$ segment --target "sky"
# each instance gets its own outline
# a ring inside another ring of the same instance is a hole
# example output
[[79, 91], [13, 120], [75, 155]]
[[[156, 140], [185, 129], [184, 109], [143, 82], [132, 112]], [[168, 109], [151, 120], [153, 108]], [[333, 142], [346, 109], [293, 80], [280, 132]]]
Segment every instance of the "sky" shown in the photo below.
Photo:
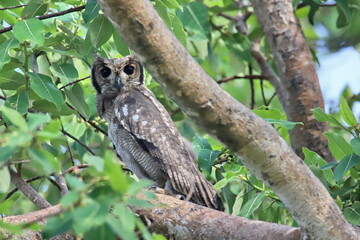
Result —
[[[318, 52], [318, 58], [321, 65], [317, 67], [317, 71], [325, 103], [325, 109], [327, 113], [331, 109], [335, 109], [338, 107], [339, 99], [341, 93], [348, 84], [355, 95], [360, 93], [360, 53], [352, 47], [341, 48], [338, 52], [330, 53], [323, 47], [319, 43]], [[360, 120], [360, 103], [356, 102], [353, 107], [353, 110], [358, 121]], [[319, 36], [326, 36], [327, 34], [322, 26], [315, 26], [316, 31]]]

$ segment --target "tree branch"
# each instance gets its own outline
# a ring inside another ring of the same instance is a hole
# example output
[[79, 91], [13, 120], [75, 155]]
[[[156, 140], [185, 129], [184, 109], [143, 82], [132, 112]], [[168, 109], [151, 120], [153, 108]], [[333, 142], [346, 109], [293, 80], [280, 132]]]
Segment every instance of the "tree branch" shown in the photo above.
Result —
[[[82, 5], [82, 6], [71, 8], [66, 10], [53, 13], [41, 16], [34, 17], [41, 20], [55, 17], [64, 15], [70, 13], [78, 11], [83, 11], [81, 10], [85, 9], [85, 5]], [[1, 29], [0, 30], [0, 34], [7, 32], [12, 30], [13, 26], [11, 26]]]
[[93, 127], [98, 131], [105, 135], [106, 136], [108, 136], [107, 132], [99, 127], [91, 121], [86, 119], [86, 117], [84, 116], [72, 106], [68, 103], [66, 101], [66, 105], [71, 109], [77, 113], [80, 117], [81, 118], [86, 122]]
[[59, 88], [59, 90], [61, 90], [66, 87], [67, 87], [76, 83], [87, 79], [91, 77], [89, 76], [79, 79], [76, 80], [68, 83]]
[[83, 147], [90, 153], [93, 155], [96, 155], [90, 148], [78, 139], [66, 131], [62, 129], [61, 132], [65, 135], [69, 137], [78, 143]]
[[[334, 161], [328, 147], [327, 140], [323, 133], [327, 131], [327, 122], [319, 122], [315, 119], [311, 110], [317, 107], [324, 108], [324, 103], [313, 59], [312, 55], [302, 32], [301, 26], [295, 15], [290, 1], [280, 0], [271, 0], [267, 1], [257, 0], [251, 0], [256, 15], [270, 46], [279, 75], [279, 81], [272, 81], [284, 109], [289, 120], [295, 122], [301, 122], [304, 124], [295, 126], [290, 132], [290, 137], [291, 143], [296, 153], [301, 157], [303, 157], [302, 147], [306, 147], [322, 156], [328, 162]], [[255, 54], [261, 51], [255, 52], [253, 48], [253, 55], [261, 66], [260, 58]]]
[[48, 202], [36, 191], [22, 178], [10, 167], [8, 167], [11, 179], [11, 182], [35, 205], [39, 208], [43, 208], [42, 209], [46, 208], [51, 207], [51, 204]]
[[267, 78], [263, 75], [245, 75], [243, 76], [233, 76], [227, 77], [217, 81], [218, 84], [220, 84], [234, 80], [239, 79], [265, 79]]
[[[273, 223], [269, 223], [260, 221], [250, 220], [240, 217], [232, 216], [225, 213], [184, 201], [182, 201], [170, 196], [157, 194], [157, 200], [152, 202], [156, 206], [149, 208], [132, 207], [133, 211], [151, 221], [150, 227], [152, 231], [165, 235], [169, 239], [256, 239], [271, 240], [275, 239], [290, 240], [300, 240], [300, 232], [299, 228], [295, 228]], [[39, 222], [52, 216], [60, 214], [63, 210], [59, 204], [52, 207], [23, 215], [6, 217], [2, 220], [12, 223], [26, 223]], [[145, 197], [138, 196], [143, 199]]]
[[353, 228], [344, 218], [340, 210], [323, 185], [314, 175], [311, 171], [280, 136], [272, 126], [256, 115], [221, 89], [217, 83], [212, 79], [206, 73], [179, 42], [158, 15], [152, 4], [147, 0], [99, 0], [102, 9], [127, 44], [141, 60], [148, 71], [159, 83], [183, 111], [208, 133], [215, 136], [241, 158], [243, 163], [260, 179], [273, 190], [292, 214], [302, 229], [304, 234], [314, 239], [330, 238], [337, 239], [359, 239]]
[[1, 8], [0, 7], [0, 11], [12, 9], [19, 8], [27, 6], [27, 4], [21, 4], [23, 5], [12, 6]]

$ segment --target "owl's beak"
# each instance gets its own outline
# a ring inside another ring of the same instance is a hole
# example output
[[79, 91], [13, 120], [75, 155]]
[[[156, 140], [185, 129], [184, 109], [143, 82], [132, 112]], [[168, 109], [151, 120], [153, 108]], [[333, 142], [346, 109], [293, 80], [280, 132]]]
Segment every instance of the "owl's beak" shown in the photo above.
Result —
[[120, 91], [122, 87], [120, 76], [116, 75], [115, 77], [115, 81], [114, 86], [118, 91]]

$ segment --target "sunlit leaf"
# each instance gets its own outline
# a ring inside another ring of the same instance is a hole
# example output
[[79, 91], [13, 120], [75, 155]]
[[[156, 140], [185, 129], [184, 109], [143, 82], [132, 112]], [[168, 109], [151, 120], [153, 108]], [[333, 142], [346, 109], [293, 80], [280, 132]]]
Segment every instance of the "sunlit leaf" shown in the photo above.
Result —
[[45, 28], [43, 23], [41, 20], [32, 18], [33, 19], [28, 19], [18, 22], [13, 28], [14, 35], [18, 41], [23, 42], [27, 40], [29, 40], [39, 46], [42, 46], [45, 40], [44, 33], [43, 35]]
[[340, 114], [342, 118], [343, 118], [345, 122], [351, 126], [355, 126], [357, 124], [356, 119], [353, 113], [348, 105], [348, 104], [345, 98], [341, 96], [340, 101]]
[[11, 181], [10, 180], [10, 176], [8, 168], [6, 166], [1, 168], [0, 169], [0, 174], [1, 178], [0, 185], [0, 193], [4, 193], [8, 191], [10, 186]]
[[4, 118], [8, 123], [13, 125], [15, 126], [22, 131], [26, 131], [28, 130], [28, 126], [25, 120], [20, 113], [13, 109], [3, 106], [1, 108], [0, 106], [0, 111], [2, 114]]

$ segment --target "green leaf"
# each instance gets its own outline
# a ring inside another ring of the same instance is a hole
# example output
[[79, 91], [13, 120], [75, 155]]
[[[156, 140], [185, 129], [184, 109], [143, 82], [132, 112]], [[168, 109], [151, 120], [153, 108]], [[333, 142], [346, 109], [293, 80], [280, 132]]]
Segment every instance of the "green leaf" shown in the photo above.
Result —
[[24, 41], [29, 40], [39, 46], [42, 46], [45, 40], [44, 33], [45, 28], [43, 23], [41, 20], [32, 18], [33, 19], [27, 19], [23, 21], [21, 21], [14, 25], [13, 29], [14, 35], [17, 40], [21, 42], [26, 42]]
[[53, 75], [60, 78], [61, 83], [66, 84], [76, 80], [78, 77], [78, 72], [76, 68], [75, 68], [73, 64], [65, 63], [64, 64], [54, 65], [53, 65], [49, 68]]
[[334, 173], [334, 177], [337, 182], [341, 181], [344, 176], [348, 170], [357, 165], [360, 161], [360, 156], [359, 156], [355, 154], [351, 154], [353, 155], [349, 155], [343, 158], [340, 163], [339, 163], [335, 169]]
[[267, 122], [271, 124], [277, 124], [282, 126], [289, 130], [293, 129], [296, 125], [305, 125], [301, 122], [293, 122], [285, 120], [279, 119], [281, 120], [269, 119], [263, 119]]
[[183, 46], [186, 46], [186, 33], [185, 33], [183, 25], [179, 18], [177, 17], [175, 13], [171, 12], [168, 12], [168, 16], [170, 20], [171, 24], [171, 28], [170, 28], [176, 37], [180, 42]]
[[8, 191], [10, 186], [11, 181], [10, 180], [10, 176], [8, 168], [6, 166], [2, 168], [0, 168], [0, 174], [1, 178], [0, 185], [0, 193], [4, 193]]
[[89, 31], [91, 41], [92, 45], [94, 48], [98, 48], [108, 41], [111, 36], [112, 36], [114, 29], [112, 24], [105, 16], [101, 14], [96, 17], [91, 23], [88, 31]]
[[44, 239], [49, 239], [54, 236], [64, 233], [70, 230], [73, 225], [73, 213], [71, 212], [67, 212], [63, 213], [58, 216], [49, 218], [46, 222], [45, 226], [42, 232], [42, 235]]
[[66, 208], [71, 206], [72, 205], [80, 199], [80, 197], [79, 193], [75, 190], [71, 191], [70, 191], [65, 195], [61, 198], [60, 203], [62, 206]]
[[4, 162], [11, 158], [18, 150], [16, 147], [12, 146], [3, 146], [5, 147], [0, 147], [0, 165]]
[[83, 18], [86, 24], [87, 23], [88, 23], [93, 19], [99, 15], [99, 12], [100, 8], [99, 3], [95, 0], [87, 0], [85, 8], [85, 10], [82, 14]]
[[360, 156], [360, 137], [355, 137], [357, 138], [353, 138], [350, 143], [352, 147], [354, 152], [358, 155]]
[[122, 56], [126, 56], [130, 54], [129, 48], [128, 47], [121, 37], [118, 33], [119, 32], [115, 31], [113, 33], [113, 37], [115, 45], [117, 50]]
[[212, 166], [214, 162], [217, 158], [221, 152], [221, 151], [216, 150], [202, 149], [198, 154], [198, 163], [201, 169], [203, 169], [210, 173], [211, 173]]
[[332, 115], [324, 113], [322, 109], [318, 107], [311, 110], [313, 113], [317, 121], [322, 122], [327, 122], [332, 123], [338, 126], [342, 126]]
[[25, 120], [20, 113], [10, 108], [3, 106], [1, 108], [0, 106], [0, 111], [2, 114], [4, 118], [8, 123], [9, 124], [11, 124], [15, 126], [22, 131], [27, 131], [28, 129], [28, 125], [27, 125]]
[[261, 204], [265, 196], [265, 193], [263, 192], [255, 194], [254, 194], [252, 198], [247, 201], [241, 209], [239, 215], [240, 216], [247, 218], [250, 218], [253, 213]]
[[32, 163], [37, 165], [36, 167], [40, 170], [44, 170], [44, 173], [49, 174], [50, 174], [55, 171], [56, 173], [59, 169], [59, 166], [57, 161], [52, 154], [51, 154], [43, 149], [38, 148], [38, 149], [33, 148], [29, 148], [27, 152], [29, 157], [32, 162]]
[[10, 71], [4, 72], [0, 74], [0, 88], [4, 89], [5, 90], [15, 90], [19, 87], [25, 85], [26, 80], [25, 79], [24, 75], [14, 70], [12, 70]]
[[86, 153], [83, 158], [85, 161], [87, 163], [92, 166], [99, 172], [103, 172], [104, 170], [104, 159], [100, 157], [91, 155], [87, 153]]
[[6, 106], [11, 108], [15, 110], [21, 114], [25, 114], [26, 113], [28, 109], [29, 103], [28, 93], [25, 91], [24, 92], [12, 96], [8, 98], [7, 99], [5, 105]]
[[334, 157], [338, 160], [344, 159], [343, 158], [347, 155], [349, 155], [354, 153], [350, 144], [341, 136], [337, 134], [331, 132], [327, 132], [323, 134], [328, 138], [328, 142], [330, 150]]
[[29, 74], [31, 81], [31, 87], [34, 92], [41, 97], [55, 104], [58, 110], [62, 109], [61, 108], [64, 103], [64, 99], [62, 94], [60, 90], [59, 91], [53, 83], [50, 77], [47, 76], [42, 74], [33, 73], [29, 73]]
[[22, 17], [23, 19], [30, 18], [34, 18], [32, 17], [43, 15], [48, 9], [48, 3], [43, 1], [44, 0], [32, 0], [26, 5], [22, 12]]
[[331, 169], [324, 169], [320, 168], [327, 165], [327, 162], [322, 158], [317, 153], [310, 150], [304, 147], [303, 146], [302, 150], [305, 156], [304, 160], [307, 165], [310, 166], [318, 167], [319, 169], [323, 171], [324, 176], [327, 182], [328, 182], [332, 185], [335, 185], [334, 176], [333, 178], [334, 175]]
[[360, 202], [356, 202], [350, 206], [346, 208], [345, 207], [344, 214], [345, 218], [351, 223], [356, 225], [360, 225]]
[[74, 230], [76, 234], [79, 234], [84, 233], [94, 226], [98, 226], [102, 225], [105, 221], [108, 213], [108, 206], [100, 204], [96, 202], [92, 202], [84, 206], [82, 206], [76, 209], [73, 214], [74, 218]]
[[64, 89], [64, 91], [67, 97], [75, 108], [77, 110], [87, 119], [89, 119], [90, 115], [90, 110], [86, 102], [85, 103], [84, 93], [82, 87], [78, 84], [74, 84], [72, 89]]
[[160, 0], [161, 2], [169, 8], [176, 9], [180, 7], [176, 0]]
[[213, 150], [212, 149], [212, 148], [208, 141], [204, 138], [196, 134], [193, 138], [192, 144], [194, 147], [194, 151], [198, 154], [203, 149]]
[[224, 178], [222, 179], [215, 184], [214, 187], [216, 190], [219, 190], [225, 187], [228, 183], [230, 179]]
[[128, 180], [126, 176], [123, 172], [118, 163], [113, 162], [118, 160], [112, 156], [109, 152], [106, 152], [105, 159], [105, 170], [106, 174], [109, 178], [109, 181], [113, 189], [122, 194], [126, 193], [128, 188]]
[[11, 58], [10, 59], [9, 51], [10, 49], [19, 47], [20, 43], [14, 38], [11, 38], [7, 40], [0, 44], [0, 72], [1, 70], [5, 64], [10, 62]]
[[43, 112], [51, 113], [52, 116], [68, 116], [75, 113], [74, 112], [74, 111], [69, 108], [69, 107], [65, 105], [60, 109], [62, 110], [57, 110], [57, 109], [56, 105], [46, 100], [38, 100], [33, 102], [33, 106], [32, 109]]
[[210, 25], [209, 20], [208, 11], [206, 7], [203, 3], [195, 1], [196, 2], [192, 2], [184, 7], [184, 11], [177, 10], [177, 14], [186, 29], [193, 33], [197, 33], [201, 35], [205, 38], [207, 39], [207, 36], [210, 32]]
[[336, 7], [338, 11], [339, 14], [336, 22], [336, 26], [339, 28], [345, 27], [348, 24], [351, 17], [350, 7], [349, 6], [349, 2], [347, 1], [340, 0], [336, 0]]
[[28, 113], [27, 116], [29, 129], [32, 131], [37, 130], [35, 129], [42, 125], [43, 125], [46, 123], [50, 122], [51, 118], [50, 118], [49, 114], [35, 113]]
[[270, 119], [279, 120], [281, 119], [283, 115], [281, 111], [278, 109], [271, 109], [267, 110], [259, 109], [254, 109], [256, 110], [252, 110], [255, 114], [265, 119]]
[[356, 123], [356, 119], [353, 113], [348, 105], [347, 101], [346, 100], [343, 96], [341, 96], [340, 101], [340, 114], [342, 118], [343, 118], [345, 122], [351, 126], [356, 126], [357, 122]]

